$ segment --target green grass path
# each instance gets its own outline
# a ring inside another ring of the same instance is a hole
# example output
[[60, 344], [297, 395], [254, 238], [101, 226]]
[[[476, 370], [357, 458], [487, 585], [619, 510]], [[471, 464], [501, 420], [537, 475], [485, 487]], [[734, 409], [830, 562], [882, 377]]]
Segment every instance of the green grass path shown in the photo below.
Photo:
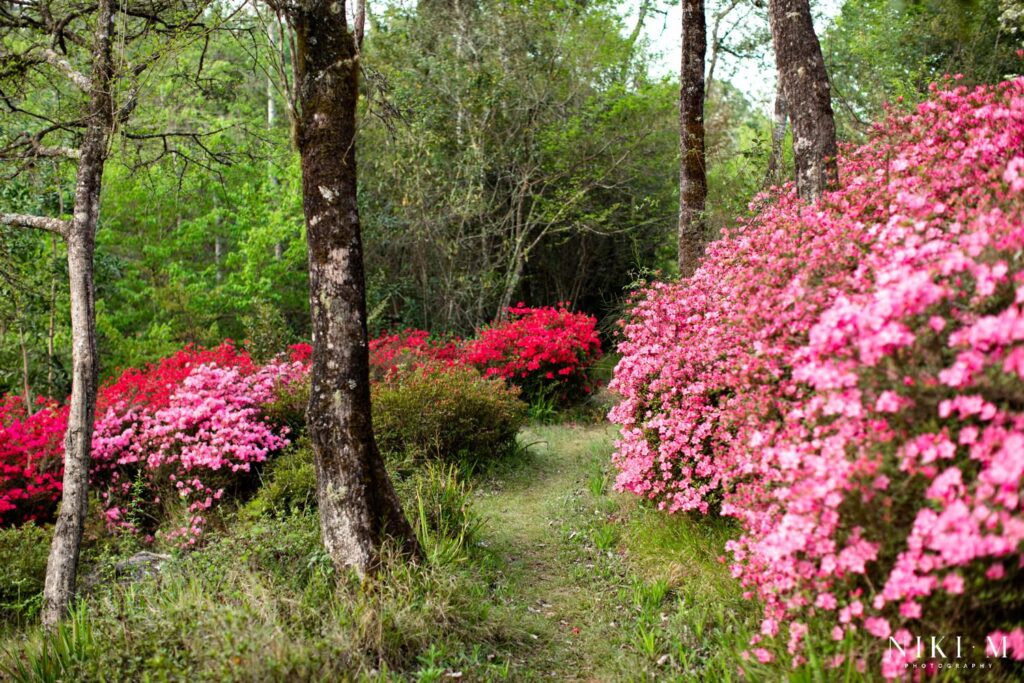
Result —
[[602, 491], [605, 475], [602, 466], [610, 452], [613, 430], [604, 426], [535, 427], [523, 435], [525, 443], [533, 443], [529, 465], [504, 478], [497, 478], [482, 487], [476, 506], [488, 521], [486, 535], [505, 558], [511, 606], [520, 612], [530, 646], [517, 651], [512, 658], [511, 676], [517, 680], [608, 680], [621, 657], [622, 625], [627, 610], [619, 604], [619, 593], [628, 584], [619, 567], [607, 561], [614, 544], [614, 526], [602, 523], [610, 514], [593, 495]]

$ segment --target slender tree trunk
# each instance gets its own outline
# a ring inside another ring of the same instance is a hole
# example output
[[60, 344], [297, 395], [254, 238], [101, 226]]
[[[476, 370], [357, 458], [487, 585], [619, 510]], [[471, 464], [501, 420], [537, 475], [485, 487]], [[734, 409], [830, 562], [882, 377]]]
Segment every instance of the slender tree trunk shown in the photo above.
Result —
[[24, 324], [16, 308], [16, 313], [19, 317], [18, 324], [18, 333], [22, 365], [22, 374], [23, 392], [26, 414], [33, 415], [33, 405], [30, 378], [30, 372], [26, 339], [24, 332]]
[[769, 0], [771, 30], [779, 80], [792, 123], [797, 192], [804, 200], [812, 200], [838, 181], [836, 132], [830, 94], [830, 86], [819, 42], [814, 29], [808, 0]]
[[297, 38], [296, 83], [299, 107], [297, 134], [302, 169], [304, 205], [308, 237], [313, 347], [310, 397], [306, 415], [315, 456], [320, 519], [324, 544], [337, 568], [351, 568], [361, 575], [372, 573], [379, 564], [381, 545], [391, 536], [407, 554], [419, 555], [417, 540], [402, 510], [375, 443], [371, 416], [363, 257], [356, 197], [355, 132], [359, 66], [356, 41], [346, 25], [344, 4], [337, 0], [305, 0], [292, 8], [290, 18]]
[[680, 139], [681, 153], [680, 176], [680, 203], [678, 233], [678, 259], [680, 275], [685, 278], [693, 274], [704, 249], [705, 227], [704, 215], [707, 190], [705, 163], [704, 105], [706, 38], [704, 0], [682, 0], [682, 51], [680, 75]]
[[[268, 135], [271, 140], [277, 117], [274, 83], [270, 75], [268, 75], [265, 83], [266, 97], [266, 120]], [[278, 183], [274, 167], [274, 160], [270, 157], [267, 162], [268, 182], [271, 189], [277, 191]], [[272, 21], [268, 27], [268, 38], [271, 48], [276, 50], [278, 43], [275, 33], [275, 26]], [[277, 240], [274, 244], [274, 261], [281, 261], [283, 257], [283, 241]]]
[[512, 303], [512, 299], [516, 292], [522, 279], [524, 264], [524, 256], [521, 252], [520, 245], [518, 242], [513, 257], [512, 267], [508, 272], [505, 279], [505, 285], [502, 292], [495, 315], [495, 320], [506, 320], [509, 314], [508, 310]]
[[113, 66], [111, 49], [114, 19], [113, 0], [99, 0], [93, 53], [88, 122], [84, 135], [77, 173], [73, 217], [67, 236], [72, 330], [72, 391], [65, 442], [65, 456], [62, 497], [48, 560], [43, 599], [42, 623], [51, 628], [66, 614], [74, 593], [81, 541], [87, 506], [87, 489], [98, 377], [97, 366], [93, 269], [95, 236], [98, 220], [102, 177], [113, 120], [112, 80]]
[[[51, 283], [49, 303], [49, 314], [47, 338], [47, 395], [52, 398], [54, 394], [54, 382], [56, 315], [57, 277], [51, 273]], [[63, 219], [64, 211], [63, 195], [58, 184], [58, 216]], [[52, 258], [55, 263], [57, 256], [57, 235], [51, 235]]]
[[771, 135], [771, 147], [765, 179], [763, 185], [767, 187], [780, 184], [783, 177], [783, 150], [788, 114], [785, 96], [780, 85], [777, 90], [774, 107], [773, 125]]

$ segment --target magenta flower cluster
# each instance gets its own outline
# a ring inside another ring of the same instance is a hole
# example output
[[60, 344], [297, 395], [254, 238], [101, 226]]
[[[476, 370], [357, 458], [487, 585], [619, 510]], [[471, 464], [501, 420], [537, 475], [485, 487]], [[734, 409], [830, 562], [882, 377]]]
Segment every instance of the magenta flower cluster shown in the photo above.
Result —
[[[202, 533], [207, 521], [205, 514], [224, 494], [226, 487], [237, 485], [238, 478], [288, 444], [287, 427], [277, 427], [265, 421], [260, 407], [273, 399], [276, 387], [299, 380], [308, 370], [302, 362], [280, 358], [262, 366], [254, 365], [244, 353], [193, 352], [187, 349], [169, 360], [185, 356], [185, 360], [174, 364], [175, 372], [166, 372], [168, 361], [133, 376], [159, 386], [168, 374], [179, 381], [170, 383], [159, 398], [148, 392], [121, 392], [98, 416], [94, 430], [92, 478], [110, 526], [131, 532], [147, 531], [140, 527], [148, 516], [156, 522], [163, 497], [172, 496], [185, 502], [188, 514], [186, 523], [165, 535], [184, 544], [194, 544]], [[198, 355], [194, 364], [187, 359], [192, 355]]]
[[[799, 202], [791, 185], [756, 199], [755, 215], [711, 245], [702, 266], [689, 281], [653, 284], [638, 294], [622, 330], [621, 353], [612, 387], [625, 397], [609, 416], [622, 427], [615, 457], [618, 488], [650, 498], [669, 511], [719, 512], [739, 520], [741, 532], [728, 546], [733, 574], [764, 604], [764, 619], [751, 654], [764, 663], [775, 656], [768, 645], [782, 638], [794, 666], [802, 664], [809, 623], [831, 622], [835, 640], [861, 630], [878, 639], [882, 674], [894, 679], [917, 654], [914, 648], [886, 648], [890, 638], [906, 643], [927, 624], [960, 620], [983, 636], [1006, 638], [1011, 656], [1024, 660], [1022, 617], [1006, 604], [1022, 598], [1024, 415], [1024, 79], [978, 89], [938, 89], [911, 114], [890, 113], [864, 146], [842, 151], [842, 186], [811, 205]], [[969, 596], [973, 610], [954, 608]]]
[[172, 496], [185, 502], [188, 514], [185, 524], [166, 532], [167, 538], [185, 544], [195, 544], [206, 527], [206, 512], [224, 495], [225, 487], [236, 484], [239, 477], [288, 444], [288, 427], [276, 427], [263, 420], [260, 406], [272, 400], [275, 387], [299, 379], [306, 371], [299, 361], [275, 360], [264, 366], [221, 366], [208, 362], [194, 367], [170, 393], [166, 405], [122, 400], [110, 405], [97, 420], [92, 442], [93, 477], [108, 525], [132, 532], [145, 531], [138, 525], [147, 508], [159, 509], [162, 497]]

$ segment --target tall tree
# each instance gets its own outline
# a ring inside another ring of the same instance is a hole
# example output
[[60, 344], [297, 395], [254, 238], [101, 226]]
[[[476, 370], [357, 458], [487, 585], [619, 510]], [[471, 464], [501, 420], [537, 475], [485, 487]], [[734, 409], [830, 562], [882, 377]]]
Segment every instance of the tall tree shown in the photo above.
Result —
[[138, 144], [137, 151], [154, 139], [160, 156], [177, 152], [168, 135], [129, 130], [144, 74], [180, 33], [202, 26], [197, 22], [205, 6], [204, 0], [154, 0], [143, 5], [106, 0], [54, 3], [44, 0], [29, 0], [0, 7], [0, 103], [0, 159], [13, 176], [36, 171], [41, 159], [60, 159], [75, 165], [75, 185], [71, 218], [0, 212], [0, 225], [45, 230], [66, 240], [70, 304], [72, 356], [71, 396], [65, 441], [62, 498], [52, 540], [45, 581], [42, 615], [43, 625], [52, 626], [62, 618], [73, 598], [85, 515], [98, 378], [94, 269], [94, 255], [104, 173], [115, 133]]
[[[49, 627], [61, 619], [73, 596], [87, 501], [87, 488], [98, 374], [95, 322], [93, 260], [103, 171], [115, 118], [112, 81], [114, 72], [112, 53], [115, 13], [113, 0], [99, 0], [94, 9], [89, 76], [81, 72], [64, 56], [48, 45], [64, 43], [63, 34], [74, 35], [68, 25], [76, 16], [70, 7], [68, 16], [52, 17], [47, 6], [24, 7], [16, 13], [4, 13], [4, 55], [23, 69], [44, 64], [60, 74], [85, 95], [87, 103], [77, 125], [83, 130], [79, 147], [44, 146], [46, 136], [61, 130], [60, 122], [53, 121], [33, 131], [22, 131], [4, 150], [3, 157], [29, 160], [38, 157], [65, 157], [78, 162], [72, 219], [0, 213], [0, 224], [41, 229], [58, 234], [66, 239], [71, 308], [72, 342], [72, 390], [66, 435], [62, 502], [55, 526], [45, 580], [42, 620]], [[7, 98], [8, 111], [32, 120], [46, 115], [35, 115]], [[28, 48], [12, 54], [11, 47], [28, 35], [31, 41]], [[84, 46], [86, 38], [77, 36]]]
[[836, 132], [830, 93], [830, 85], [818, 39], [814, 29], [808, 0], [769, 0], [769, 15], [778, 75], [792, 127], [797, 190], [799, 197], [809, 200], [816, 198], [828, 187], [838, 181]]
[[285, 15], [295, 34], [293, 111], [296, 116], [294, 130], [301, 161], [304, 211], [307, 227], [313, 350], [307, 422], [315, 457], [321, 531], [325, 547], [337, 567], [354, 569], [360, 576], [373, 572], [379, 564], [381, 548], [390, 536], [409, 555], [419, 555], [419, 545], [398, 500], [375, 441], [371, 420], [364, 265], [357, 200], [355, 138], [360, 66], [357, 38], [362, 28], [349, 29], [343, 0], [299, 0], [271, 3], [271, 7]]
[[682, 39], [679, 110], [681, 160], [680, 165], [680, 201], [678, 231], [678, 264], [681, 277], [691, 276], [703, 251], [705, 235], [704, 215], [707, 192], [704, 116], [705, 84], [706, 30], [704, 0], [682, 0]]

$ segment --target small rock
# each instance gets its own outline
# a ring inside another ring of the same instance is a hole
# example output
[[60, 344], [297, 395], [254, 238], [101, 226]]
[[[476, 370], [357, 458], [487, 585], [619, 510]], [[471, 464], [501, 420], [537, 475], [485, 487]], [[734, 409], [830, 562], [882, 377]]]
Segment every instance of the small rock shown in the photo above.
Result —
[[170, 561], [172, 556], [145, 551], [141, 551], [114, 565], [115, 573], [119, 575], [130, 575], [131, 580], [141, 580], [147, 576], [159, 573], [163, 562]]

